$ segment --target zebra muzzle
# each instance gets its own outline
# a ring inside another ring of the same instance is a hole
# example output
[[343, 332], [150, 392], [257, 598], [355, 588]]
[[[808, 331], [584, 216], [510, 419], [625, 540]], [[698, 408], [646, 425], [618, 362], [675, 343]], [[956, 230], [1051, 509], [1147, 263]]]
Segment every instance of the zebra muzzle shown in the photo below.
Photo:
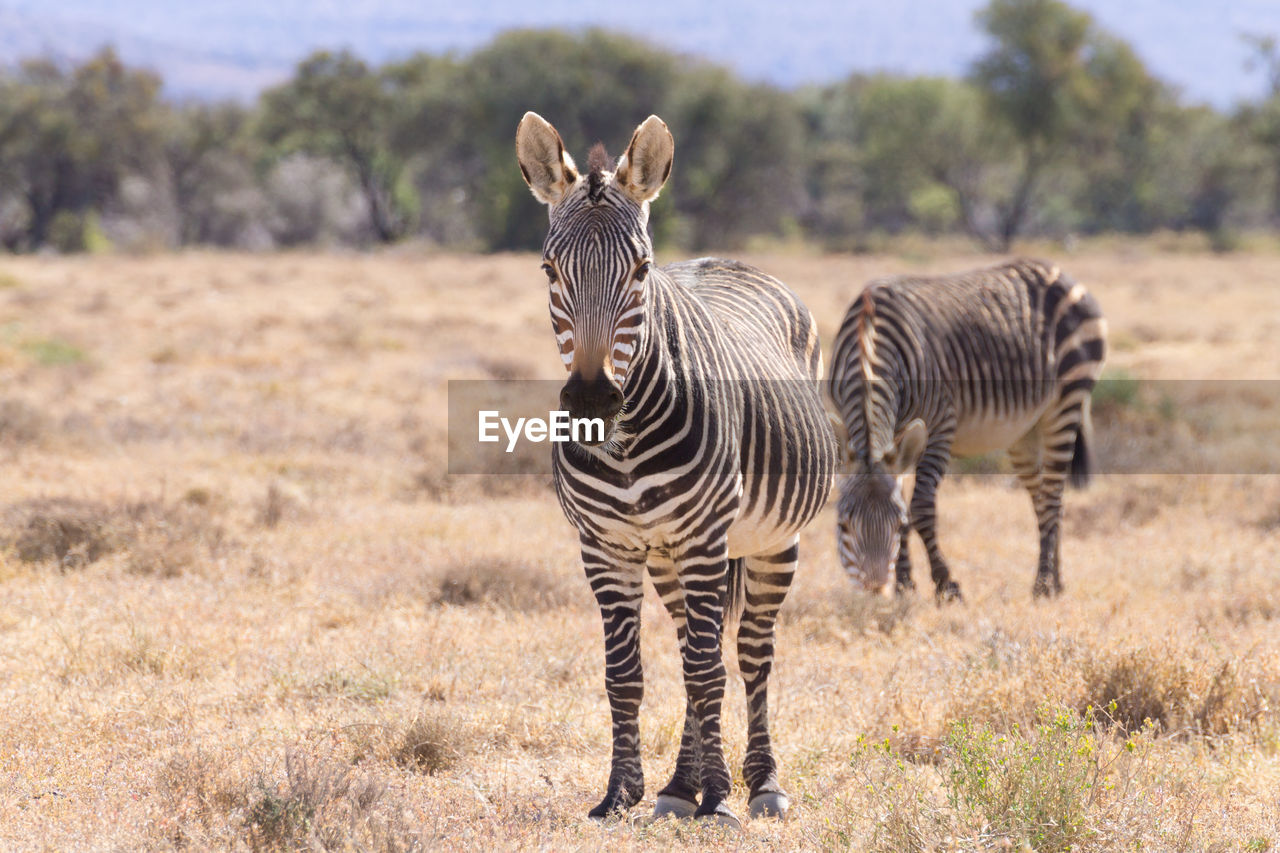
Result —
[[560, 403], [562, 408], [569, 412], [571, 418], [600, 419], [610, 426], [622, 409], [624, 401], [622, 390], [615, 383], [604, 377], [588, 380], [575, 373], [571, 376], [560, 392]]

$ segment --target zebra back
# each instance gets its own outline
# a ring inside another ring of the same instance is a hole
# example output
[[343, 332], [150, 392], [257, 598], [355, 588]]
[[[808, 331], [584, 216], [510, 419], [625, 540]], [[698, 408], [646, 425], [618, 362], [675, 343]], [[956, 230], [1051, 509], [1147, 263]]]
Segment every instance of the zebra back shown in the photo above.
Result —
[[892, 450], [897, 431], [910, 419], [920, 417], [930, 426], [951, 417], [962, 432], [966, 424], [997, 424], [1018, 419], [1043, 408], [1050, 399], [1075, 394], [1087, 397], [1105, 354], [1105, 323], [1096, 300], [1081, 286], [1050, 263], [1026, 259], [948, 277], [897, 276], [871, 282], [847, 311], [833, 346], [829, 394], [848, 431], [846, 449], [851, 458], [868, 465]]

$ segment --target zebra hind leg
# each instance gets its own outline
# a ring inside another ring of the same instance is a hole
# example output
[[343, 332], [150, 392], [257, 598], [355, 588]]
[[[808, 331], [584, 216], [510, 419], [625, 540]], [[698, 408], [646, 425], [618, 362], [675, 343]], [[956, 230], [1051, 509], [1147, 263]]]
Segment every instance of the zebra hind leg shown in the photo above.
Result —
[[1043, 506], [1044, 478], [1042, 430], [1037, 427], [1012, 445], [1009, 449], [1010, 458], [1017, 477], [1030, 496], [1041, 536], [1041, 558], [1033, 588], [1033, 597], [1037, 598], [1050, 595], [1052, 590], [1051, 576], [1044, 573], [1044, 538], [1045, 528]]
[[643, 552], [608, 552], [584, 539], [582, 551], [585, 571], [601, 610], [604, 631], [606, 690], [611, 710], [613, 745], [611, 765], [606, 795], [589, 813], [590, 818], [600, 820], [620, 816], [643, 798], [644, 784], [639, 748], [639, 710], [643, 695], [643, 677], [639, 636], [645, 559]]
[[1063, 511], [1062, 497], [1075, 449], [1081, 409], [1078, 401], [1073, 400], [1060, 405], [1041, 421], [1038, 460], [1038, 482], [1033, 478], [1022, 478], [1025, 486], [1036, 489], [1032, 494], [1040, 536], [1040, 553], [1033, 593], [1036, 598], [1058, 596], [1063, 590], [1060, 571], [1061, 553], [1061, 526]]
[[[658, 793], [653, 814], [654, 819], [670, 815], [679, 818], [691, 818], [696, 811], [701, 783], [701, 741], [699, 736], [696, 716], [691, 702], [687, 701], [684, 727], [674, 772], [670, 782]], [[686, 621], [682, 587], [676, 574], [674, 565], [667, 556], [650, 553], [649, 569], [655, 589], [666, 607], [675, 625], [680, 646], [683, 651], [686, 640]]]
[[798, 537], [775, 553], [752, 556], [746, 559], [746, 601], [737, 636], [737, 651], [740, 669], [745, 684], [748, 716], [748, 742], [743, 767], [743, 776], [748, 788], [750, 817], [785, 817], [789, 807], [789, 799], [779, 784], [769, 731], [767, 686], [774, 653], [774, 632], [776, 617], [794, 576], [798, 559]]
[[1035, 502], [1040, 535], [1040, 554], [1033, 591], [1033, 598], [1056, 597], [1063, 592], [1060, 569], [1061, 553], [1061, 533], [1063, 480], [1066, 474], [1065, 470], [1052, 477], [1047, 470], [1045, 480]]

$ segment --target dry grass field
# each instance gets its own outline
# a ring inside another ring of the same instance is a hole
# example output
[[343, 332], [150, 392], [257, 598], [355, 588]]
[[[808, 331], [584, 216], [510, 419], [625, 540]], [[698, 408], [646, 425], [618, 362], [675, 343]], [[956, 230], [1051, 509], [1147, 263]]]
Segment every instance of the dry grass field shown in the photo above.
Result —
[[[0, 455], [5, 463], [0, 535], [0, 849], [619, 849], [1280, 850], [1280, 475], [1111, 473], [1067, 497], [1063, 599], [1031, 601], [1037, 537], [1028, 498], [1000, 471], [949, 478], [940, 492], [941, 536], [967, 600], [938, 609], [927, 596], [897, 604], [857, 596], [836, 565], [830, 507], [805, 535], [798, 581], [782, 613], [772, 694], [774, 738], [793, 817], [747, 823], [739, 836], [694, 824], [585, 821], [606, 780], [610, 742], [598, 613], [579, 570], [575, 539], [543, 477], [448, 476], [445, 472], [446, 379], [559, 377], [537, 258], [443, 256], [408, 250], [378, 255], [312, 254], [0, 259]], [[1063, 265], [1094, 290], [1111, 319], [1114, 375], [1148, 379], [1280, 379], [1280, 256], [1223, 257], [1105, 248], [1074, 255]], [[1219, 441], [1237, 471], [1276, 468], [1279, 394], [1225, 402], [1205, 383], [1185, 399], [1116, 392], [1099, 413], [1099, 446], [1174, 473], [1186, 448]], [[828, 258], [782, 254], [747, 258], [789, 282], [819, 315], [826, 343], [848, 302], [868, 278], [893, 272], [953, 270], [990, 262], [981, 256]], [[650, 592], [643, 615], [647, 689], [641, 729], [650, 799], [671, 772], [685, 705], [670, 619]], [[742, 691], [732, 659], [726, 749], [734, 767], [745, 742]], [[736, 787], [731, 805], [745, 817], [744, 791]]]

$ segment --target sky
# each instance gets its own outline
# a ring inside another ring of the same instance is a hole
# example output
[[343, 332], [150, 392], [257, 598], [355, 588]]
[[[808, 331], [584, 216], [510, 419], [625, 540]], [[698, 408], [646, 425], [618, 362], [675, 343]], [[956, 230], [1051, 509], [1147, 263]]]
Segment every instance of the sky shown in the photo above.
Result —
[[[233, 0], [178, 3], [155, 0], [0, 0], [0, 58], [7, 62], [44, 51], [75, 60], [104, 43], [114, 43], [128, 62], [153, 66], [164, 75], [171, 95], [251, 98], [260, 88], [286, 78], [296, 61], [313, 49], [347, 47], [375, 63], [421, 50], [463, 52], [479, 47], [505, 28], [605, 26], [635, 34], [654, 44], [727, 64], [747, 78], [789, 86], [837, 80], [852, 72], [882, 70], [910, 74], [961, 75], [985, 44], [972, 19], [983, 0], [821, 0], [779, 3], [775, 0], [646, 0], [642, 2], [589, 4], [564, 0], [472, 0], [445, 3], [432, 0]], [[1074, 0], [1106, 28], [1130, 42], [1155, 74], [1180, 88], [1188, 99], [1226, 107], [1262, 92], [1262, 75], [1245, 69], [1249, 51], [1242, 33], [1280, 35], [1280, 0]]]

